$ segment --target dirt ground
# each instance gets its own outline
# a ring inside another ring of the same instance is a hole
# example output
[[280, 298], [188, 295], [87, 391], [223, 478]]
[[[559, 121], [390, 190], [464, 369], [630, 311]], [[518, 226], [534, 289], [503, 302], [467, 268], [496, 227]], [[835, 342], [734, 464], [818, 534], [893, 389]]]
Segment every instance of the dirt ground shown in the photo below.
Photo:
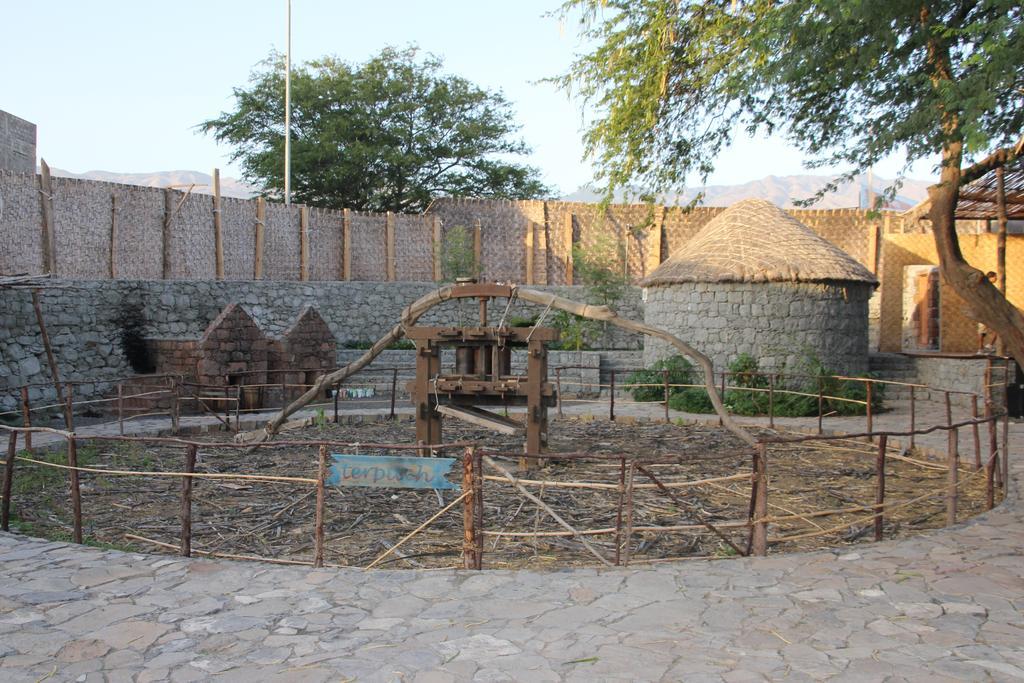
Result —
[[[552, 422], [549, 447], [553, 458], [524, 476], [530, 489], [577, 530], [609, 530], [585, 537], [610, 562], [650, 563], [674, 558], [728, 557], [737, 551], [705, 526], [709, 522], [744, 552], [749, 542], [750, 477], [662, 492], [644, 472], [635, 469], [632, 506], [617, 488], [623, 472], [619, 457], [659, 460], [642, 466], [663, 484], [751, 473], [751, 450], [724, 430], [710, 426], [559, 420]], [[770, 553], [852, 545], [873, 538], [871, 514], [863, 511], [821, 516], [812, 513], [875, 503], [875, 446], [862, 440], [773, 446], [769, 451], [769, 515], [777, 519], [769, 526], [769, 540], [830, 530], [856, 521], [854, 525], [816, 536], [771, 542]], [[195, 480], [192, 516], [193, 550], [294, 561], [312, 561], [315, 489], [308, 483], [207, 480]], [[365, 567], [460, 493], [456, 491], [328, 487], [325, 526], [327, 564]], [[120, 476], [82, 473], [84, 530], [91, 543], [156, 552], [177, 552], [136, 537], [175, 546], [179, 541], [180, 477]], [[484, 568], [551, 568], [597, 564], [596, 559], [554, 521], [505, 481], [484, 481]], [[278, 446], [251, 451], [214, 447], [199, 449], [197, 472], [316, 477], [319, 440], [367, 443], [414, 443], [414, 424], [403, 421], [315, 427], [287, 434], [287, 439], [309, 441], [309, 446]], [[933, 491], [936, 495], [886, 514], [884, 531], [886, 539], [944, 526], [946, 468], [917, 454], [891, 451], [887, 466], [887, 502], [891, 507]], [[26, 533], [67, 539], [70, 529], [67, 471], [19, 462], [13, 499], [17, 523]], [[456, 506], [377, 565], [383, 568], [462, 566], [463, 506]], [[95, 441], [79, 445], [80, 466], [154, 472], [182, 471], [185, 450], [179, 445]], [[490, 451], [503, 466], [514, 472], [522, 440], [446, 420], [445, 441], [473, 441]], [[960, 474], [959, 518], [980, 514], [984, 506], [985, 476], [965, 467]], [[330, 450], [371, 454], [410, 454], [356, 446]], [[601, 489], [555, 487], [559, 481], [605, 484]], [[558, 452], [583, 452], [595, 457], [560, 461]], [[191, 438], [210, 442], [227, 440], [227, 433]], [[55, 462], [65, 462], [62, 452], [44, 456]], [[615, 527], [622, 528], [616, 554]], [[684, 526], [669, 532], [651, 527]]]

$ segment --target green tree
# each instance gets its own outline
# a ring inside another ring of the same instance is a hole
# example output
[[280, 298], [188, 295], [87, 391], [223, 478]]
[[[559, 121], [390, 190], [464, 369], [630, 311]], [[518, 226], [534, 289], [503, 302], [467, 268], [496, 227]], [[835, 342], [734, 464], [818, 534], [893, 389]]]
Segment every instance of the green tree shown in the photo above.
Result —
[[929, 189], [929, 200], [921, 215], [931, 221], [943, 275], [983, 323], [996, 330], [1018, 362], [1024, 363], [1024, 317], [978, 270], [967, 264], [959, 248], [954, 219], [960, 187], [997, 167], [1012, 163], [1024, 152], [1024, 13], [1019, 0], [893, 0], [882, 2], [838, 0], [570, 0], [561, 7], [564, 17], [579, 17], [581, 34], [596, 47], [578, 58], [558, 82], [595, 108], [584, 141], [609, 192], [633, 184], [652, 191], [679, 189], [692, 174], [707, 178], [715, 158], [738, 128], [753, 133], [779, 131], [814, 159], [810, 166], [847, 165], [853, 169], [835, 181], [839, 182], [895, 153], [905, 154], [907, 165], [937, 153], [942, 158], [940, 181]]
[[[517, 138], [511, 105], [499, 92], [489, 92], [457, 76], [444, 74], [442, 60], [430, 55], [421, 58], [417, 47], [398, 49], [389, 47], [363, 64], [354, 65], [328, 56], [292, 68], [292, 188], [294, 201], [316, 206], [374, 211], [416, 212], [424, 210], [433, 198], [441, 196], [537, 198], [549, 193], [534, 168], [508, 160], [531, 151]], [[260, 186], [269, 198], [282, 198], [284, 185], [284, 58], [274, 52], [254, 70], [247, 87], [234, 89], [235, 108], [199, 125], [200, 130], [233, 147], [232, 161], [240, 161], [245, 179]]]

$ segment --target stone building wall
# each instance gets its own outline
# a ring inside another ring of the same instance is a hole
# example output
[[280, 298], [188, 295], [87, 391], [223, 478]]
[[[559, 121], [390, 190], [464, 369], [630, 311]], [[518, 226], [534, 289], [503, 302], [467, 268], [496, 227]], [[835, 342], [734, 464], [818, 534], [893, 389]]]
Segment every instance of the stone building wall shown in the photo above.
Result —
[[[842, 286], [795, 283], [684, 283], [646, 289], [645, 321], [674, 333], [711, 358], [717, 370], [724, 368], [742, 352], [756, 357], [762, 370], [798, 372], [809, 354], [816, 356], [828, 368], [839, 373], [864, 373], [867, 369], [868, 347], [868, 300], [871, 288], [865, 285]], [[652, 339], [644, 347], [645, 366], [672, 353], [668, 344]]]
[[[269, 337], [281, 338], [307, 305], [316, 308], [337, 340], [339, 355], [345, 342], [376, 341], [396, 324], [404, 306], [435, 289], [434, 283], [341, 282], [143, 281], [65, 281], [62, 288], [42, 289], [41, 302], [62, 380], [98, 380], [97, 386], [83, 389], [84, 394], [103, 393], [110, 388], [101, 381], [133, 374], [120, 343], [126, 310], [143, 311], [144, 336], [151, 339], [198, 339], [228, 304], [239, 303]], [[0, 299], [0, 411], [14, 408], [21, 385], [51, 380], [28, 290], [7, 290]], [[477, 318], [476, 302], [448, 301], [421, 318], [422, 324], [447, 325], [470, 324]], [[610, 348], [639, 349], [643, 341], [639, 337], [616, 330], [607, 335], [603, 345]], [[642, 320], [639, 289], [630, 289], [618, 311], [625, 317]], [[509, 310], [509, 317], [541, 314], [543, 308], [517, 301]], [[573, 299], [584, 300], [587, 293], [581, 287], [548, 287], [542, 288]], [[32, 402], [53, 397], [53, 387], [41, 386], [32, 388]], [[491, 319], [497, 321], [505, 309], [503, 303], [492, 305]]]
[[36, 125], [4, 111], [0, 110], [0, 169], [23, 173], [35, 173], [36, 161]]

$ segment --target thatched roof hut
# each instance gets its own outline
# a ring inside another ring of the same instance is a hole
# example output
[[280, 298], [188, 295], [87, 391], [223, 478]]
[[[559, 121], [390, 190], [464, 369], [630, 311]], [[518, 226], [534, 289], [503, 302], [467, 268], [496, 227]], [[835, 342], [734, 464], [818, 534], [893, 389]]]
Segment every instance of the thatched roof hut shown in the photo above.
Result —
[[[811, 358], [838, 372], [861, 372], [867, 369], [868, 335], [868, 299], [878, 282], [874, 275], [857, 261], [767, 200], [744, 200], [726, 209], [645, 279], [645, 321], [691, 341], [722, 369], [743, 352], [755, 357], [763, 370], [800, 372]], [[650, 363], [672, 352], [657, 340], [645, 341], [645, 363]]]
[[857, 282], [877, 285], [877, 279], [870, 271], [839, 248], [819, 236], [788, 213], [766, 200], [750, 199], [734, 204], [713, 219], [685, 245], [657, 268], [642, 283], [644, 287], [686, 282]]

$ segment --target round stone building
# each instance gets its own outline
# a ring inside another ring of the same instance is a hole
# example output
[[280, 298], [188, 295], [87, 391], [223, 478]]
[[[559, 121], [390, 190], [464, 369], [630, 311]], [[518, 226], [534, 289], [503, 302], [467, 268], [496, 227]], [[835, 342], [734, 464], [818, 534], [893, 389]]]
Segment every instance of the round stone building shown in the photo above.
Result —
[[[868, 370], [868, 301], [878, 281], [864, 266], [771, 202], [756, 199], [737, 202], [710, 221], [703, 229], [644, 280], [645, 322], [673, 333], [710, 357], [718, 371], [744, 352], [756, 358], [762, 370], [800, 372], [808, 358], [818, 358], [827, 368], [840, 373], [862, 373]], [[646, 336], [644, 352], [645, 366], [674, 352], [668, 344]]]

